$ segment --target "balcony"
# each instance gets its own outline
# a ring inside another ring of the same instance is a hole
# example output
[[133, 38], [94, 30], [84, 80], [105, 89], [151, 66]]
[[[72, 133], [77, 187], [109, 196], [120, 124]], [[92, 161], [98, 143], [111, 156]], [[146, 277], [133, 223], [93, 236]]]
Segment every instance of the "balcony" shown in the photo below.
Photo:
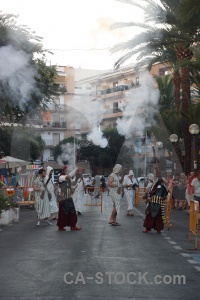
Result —
[[67, 128], [67, 123], [65, 122], [52, 122], [52, 127], [61, 128]]
[[61, 130], [65, 130], [67, 127], [67, 122], [63, 121], [65, 122], [45, 122], [39, 126], [41, 127], [37, 129], [44, 130], [55, 130], [55, 128]]
[[55, 147], [60, 141], [61, 140], [55, 139], [56, 140], [50, 139], [44, 139], [45, 145], [44, 147], [46, 148]]
[[139, 86], [139, 83], [135, 84], [131, 83], [133, 84], [127, 85], [121, 85], [110, 88], [105, 89], [100, 91], [101, 93], [101, 98], [106, 98], [110, 97], [123, 95], [125, 91], [132, 89]]

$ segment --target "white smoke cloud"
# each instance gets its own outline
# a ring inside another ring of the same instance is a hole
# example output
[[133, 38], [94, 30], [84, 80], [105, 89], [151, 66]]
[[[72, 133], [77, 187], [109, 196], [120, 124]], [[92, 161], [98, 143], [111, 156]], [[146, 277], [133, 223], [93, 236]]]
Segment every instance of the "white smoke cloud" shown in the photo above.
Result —
[[107, 139], [103, 137], [103, 135], [102, 131], [100, 131], [96, 126], [95, 129], [94, 127], [92, 131], [87, 137], [88, 141], [91, 141], [94, 145], [99, 146], [102, 148], [105, 148], [108, 144], [108, 143]]
[[[127, 98], [127, 104], [124, 109], [123, 113], [123, 117], [121, 119], [117, 119], [117, 129], [119, 134], [123, 135], [127, 139], [131, 138], [133, 135], [142, 136], [144, 131], [145, 127], [149, 127], [150, 123], [152, 125], [154, 121], [153, 117], [156, 111], [156, 106], [158, 102], [159, 96], [159, 91], [155, 88], [152, 76], [146, 72], [143, 75], [141, 80], [142, 82], [141, 86], [129, 91]], [[130, 111], [132, 115], [130, 118]]]
[[9, 45], [0, 48], [0, 80], [4, 87], [6, 94], [9, 90], [9, 96], [8, 94], [9, 100], [16, 102], [13, 104], [21, 106], [19, 107], [23, 109], [23, 104], [25, 104], [31, 93], [35, 88], [35, 79], [34, 81], [35, 71], [31, 67], [29, 63], [29, 56], [25, 52], [16, 50], [13, 46]]
[[61, 147], [62, 152], [61, 155], [58, 156], [57, 159], [58, 164], [62, 166], [67, 165], [68, 167], [68, 171], [71, 171], [73, 169], [74, 165], [75, 157], [74, 157], [76, 149], [74, 149], [74, 145], [70, 143], [65, 143], [67, 144], [62, 144]]

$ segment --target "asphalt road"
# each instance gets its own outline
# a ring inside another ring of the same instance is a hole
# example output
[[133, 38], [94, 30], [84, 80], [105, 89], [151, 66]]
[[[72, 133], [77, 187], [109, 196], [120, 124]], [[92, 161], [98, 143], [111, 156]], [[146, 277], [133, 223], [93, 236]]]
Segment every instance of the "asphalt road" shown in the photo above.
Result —
[[126, 217], [126, 205], [124, 199], [118, 221], [123, 226], [114, 226], [107, 224], [112, 207], [110, 198], [104, 195], [103, 204], [103, 212], [100, 214], [100, 207], [85, 207], [85, 211], [78, 221], [78, 225], [83, 229], [78, 231], [57, 232], [56, 221], [54, 221], [54, 226], [43, 225], [36, 227], [36, 214], [34, 210], [21, 209], [21, 221], [10, 226], [4, 226], [0, 234], [0, 299], [11, 300], [30, 300], [97, 299], [120, 300], [124, 299], [155, 300], [192, 300], [200, 298], [199, 282], [200, 278], [200, 250], [194, 250], [194, 240], [188, 243], [188, 226], [189, 218], [188, 213], [172, 210], [172, 225], [169, 231], [164, 230], [160, 236], [155, 232], [144, 234], [143, 230], [144, 204], [135, 210], [135, 217]]

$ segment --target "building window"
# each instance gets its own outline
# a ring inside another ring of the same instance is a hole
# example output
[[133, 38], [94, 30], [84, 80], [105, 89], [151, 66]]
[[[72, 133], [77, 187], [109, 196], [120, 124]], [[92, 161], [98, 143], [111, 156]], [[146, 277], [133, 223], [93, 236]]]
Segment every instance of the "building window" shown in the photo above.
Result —
[[60, 133], [53, 133], [53, 145], [56, 146], [60, 141]]
[[54, 155], [54, 149], [50, 149], [50, 157], [53, 157]]
[[118, 102], [114, 102], [113, 105], [113, 113], [121, 112], [121, 108], [120, 110], [119, 107]]

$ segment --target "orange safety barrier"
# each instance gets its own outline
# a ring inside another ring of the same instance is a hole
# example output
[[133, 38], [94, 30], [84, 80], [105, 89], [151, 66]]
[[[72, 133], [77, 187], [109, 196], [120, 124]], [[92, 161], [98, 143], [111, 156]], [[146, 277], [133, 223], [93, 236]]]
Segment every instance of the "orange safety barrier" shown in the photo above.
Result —
[[190, 213], [189, 230], [189, 241], [191, 241], [191, 234], [194, 234], [195, 236], [195, 249], [198, 249], [198, 226], [199, 206], [199, 202], [194, 200], [190, 200]]
[[166, 224], [168, 231], [170, 227], [171, 226], [172, 226], [170, 222], [171, 211], [172, 207], [172, 199], [173, 183], [173, 179], [172, 177], [169, 181], [169, 187], [166, 203]]
[[142, 200], [144, 195], [146, 191], [146, 188], [142, 188], [138, 187], [140, 188], [136, 188], [135, 201], [135, 207], [139, 207], [140, 200]]
[[[100, 188], [91, 187], [87, 187], [85, 188], [86, 192], [86, 201], [85, 206], [100, 206], [101, 210], [101, 214], [102, 212], [102, 189]], [[90, 200], [87, 199], [90, 198]], [[99, 194], [99, 198], [98, 196]]]
[[136, 188], [135, 199], [135, 207], [139, 207], [139, 188]]
[[170, 227], [171, 226], [170, 219], [172, 204], [172, 193], [173, 192], [169, 191], [167, 196], [166, 205], [166, 224], [168, 231]]

